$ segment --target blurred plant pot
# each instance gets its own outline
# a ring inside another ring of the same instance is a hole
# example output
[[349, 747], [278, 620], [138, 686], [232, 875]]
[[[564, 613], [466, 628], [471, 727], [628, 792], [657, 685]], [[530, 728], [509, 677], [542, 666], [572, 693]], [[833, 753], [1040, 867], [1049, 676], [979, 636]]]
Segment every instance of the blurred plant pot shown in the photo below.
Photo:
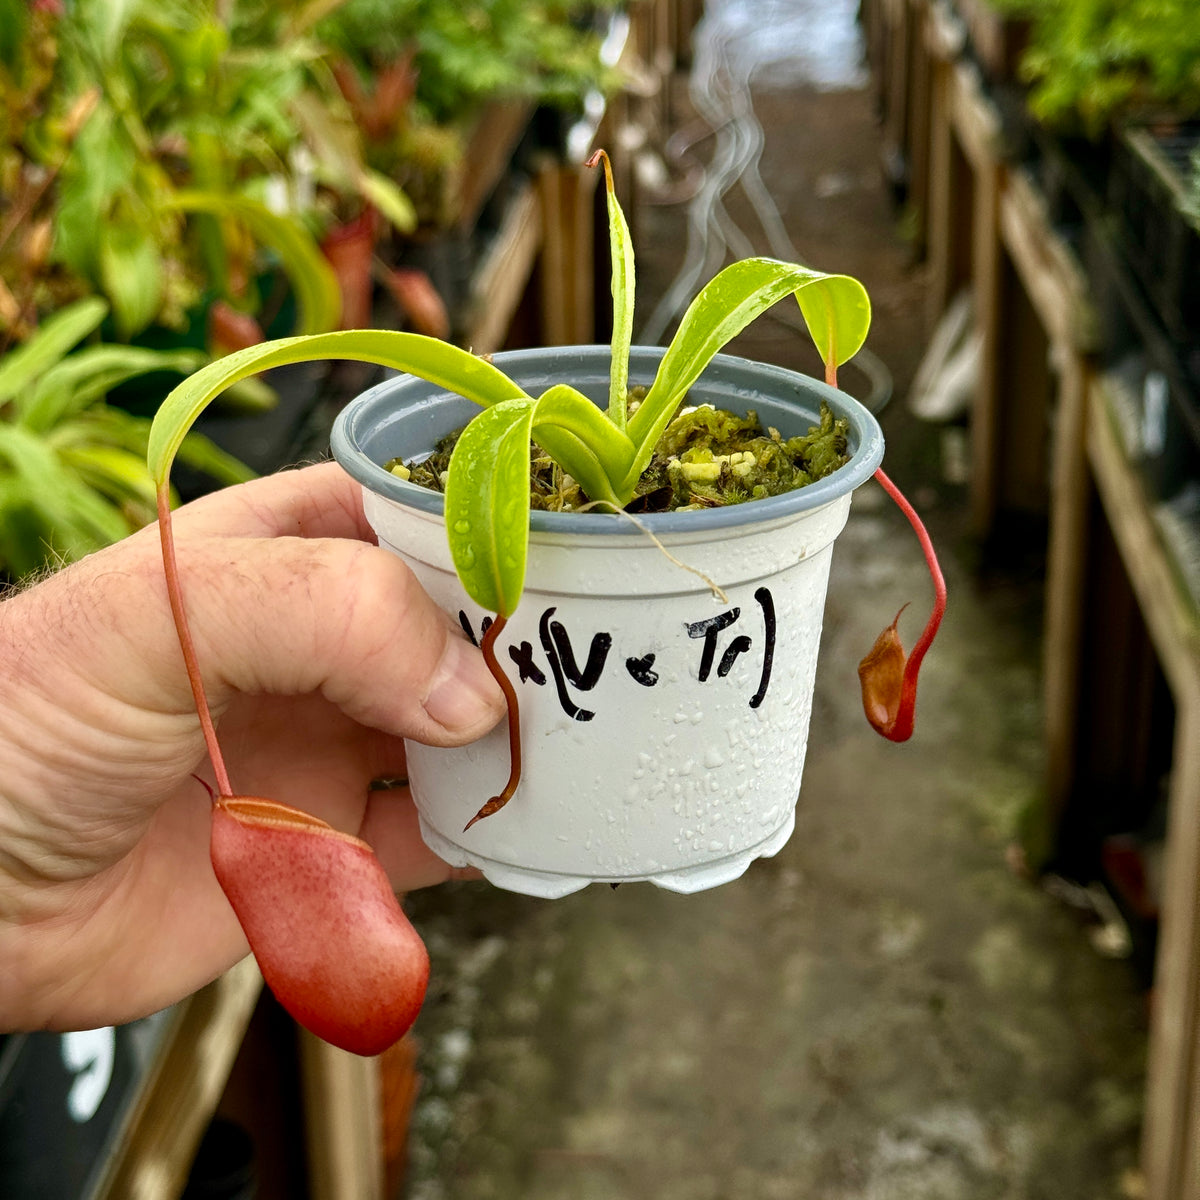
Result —
[[[825, 479], [783, 496], [718, 509], [639, 517], [660, 545], [623, 515], [534, 513], [525, 597], [504, 631], [497, 652], [519, 691], [524, 769], [519, 789], [506, 807], [463, 832], [467, 821], [508, 776], [507, 734], [503, 726], [470, 747], [447, 750], [408, 744], [408, 769], [426, 843], [451, 864], [476, 866], [498, 887], [544, 897], [562, 896], [595, 881], [648, 880], [673, 891], [694, 892], [737, 878], [755, 858], [777, 853], [791, 833], [803, 767], [832, 544], [846, 522], [852, 491], [871, 476], [883, 456], [883, 438], [873, 417], [849, 396], [793, 372], [720, 354], [692, 389], [689, 402], [758, 413], [763, 424], [791, 437], [817, 422], [821, 399], [849, 421], [851, 461]], [[393, 457], [418, 457], [477, 412], [473, 405], [412, 377], [399, 377], [365, 392], [343, 411], [332, 434], [335, 458], [363, 485], [366, 513], [383, 546], [402, 556], [434, 599], [478, 639], [485, 615], [466, 598], [451, 564], [442, 517], [442, 497], [392, 476], [380, 465]], [[532, 395], [566, 380], [600, 403], [608, 396], [609, 348], [592, 346], [506, 352], [493, 360]], [[650, 382], [662, 349], [633, 348], [630, 382]], [[724, 589], [723, 600], [697, 571]]]

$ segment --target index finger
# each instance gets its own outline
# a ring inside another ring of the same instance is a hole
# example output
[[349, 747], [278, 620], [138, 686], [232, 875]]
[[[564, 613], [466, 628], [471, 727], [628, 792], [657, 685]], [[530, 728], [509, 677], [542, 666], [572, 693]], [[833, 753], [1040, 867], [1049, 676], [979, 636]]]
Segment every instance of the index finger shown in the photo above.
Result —
[[360, 485], [333, 461], [310, 466], [286, 470], [205, 496], [182, 507], [174, 514], [177, 536], [279, 537], [283, 536], [349, 538], [373, 543], [376, 539], [363, 513]]

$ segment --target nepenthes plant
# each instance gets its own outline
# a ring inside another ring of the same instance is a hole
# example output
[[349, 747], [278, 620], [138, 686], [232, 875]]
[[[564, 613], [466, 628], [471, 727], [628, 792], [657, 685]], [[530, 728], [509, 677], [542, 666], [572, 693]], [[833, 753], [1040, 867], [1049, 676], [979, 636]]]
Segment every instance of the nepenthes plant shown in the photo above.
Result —
[[[412, 374], [480, 405], [454, 446], [445, 487], [445, 528], [455, 569], [467, 596], [494, 615], [480, 646], [503, 691], [509, 708], [510, 777], [497, 795], [486, 800], [470, 823], [496, 814], [515, 793], [521, 772], [518, 695], [496, 658], [495, 643], [524, 590], [529, 533], [531, 444], [536, 443], [580, 484], [594, 507], [612, 512], [627, 506], [661, 436], [707, 365], [733, 337], [776, 302], [794, 296], [825, 366], [826, 382], [836, 387], [837, 368], [860, 349], [871, 323], [868, 294], [857, 280], [767, 258], [742, 259], [721, 271], [693, 300], [637, 407], [628, 404], [635, 267], [629, 230], [617, 199], [607, 157], [599, 153], [590, 165], [604, 165], [612, 265], [613, 322], [608, 403], [603, 409], [565, 380], [532, 397], [489, 361], [437, 339], [403, 331], [357, 330], [290, 338], [255, 346], [206, 365], [166, 398], [151, 429], [148, 460], [156, 483], [165, 574], [174, 618], [217, 786], [211, 851], [215, 872], [238, 916], [270, 987], [295, 1018], [334, 1044], [371, 1054], [398, 1038], [416, 1016], [427, 979], [428, 960], [368, 846], [285, 804], [236, 794], [226, 772], [190, 635], [171, 531], [169, 476], [174, 454], [202, 410], [229, 385], [268, 368], [317, 359], [354, 359]], [[934, 611], [911, 654], [905, 655], [893, 620], [860, 666], [864, 708], [873, 727], [894, 741], [912, 735], [918, 669], [945, 610], [945, 588], [925, 529], [886, 475], [878, 479], [902, 507], [920, 539], [935, 582]]]

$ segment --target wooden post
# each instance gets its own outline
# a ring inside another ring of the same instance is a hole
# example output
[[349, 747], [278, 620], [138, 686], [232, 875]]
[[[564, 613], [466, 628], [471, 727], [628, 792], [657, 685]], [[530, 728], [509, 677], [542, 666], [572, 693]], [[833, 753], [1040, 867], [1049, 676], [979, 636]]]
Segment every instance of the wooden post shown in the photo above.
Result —
[[[1176, 732], [1170, 797], [1165, 916], [1160, 934], [1155, 1021], [1152, 1025], [1147, 1106], [1149, 1131], [1153, 1132], [1158, 1118], [1159, 1090], [1163, 1090], [1163, 1104], [1178, 1095], [1177, 1116], [1173, 1124], [1173, 1146], [1178, 1164], [1178, 1183], [1174, 1185], [1181, 1200], [1200, 1200], [1200, 949], [1200, 679], [1194, 679], [1186, 694], [1176, 695]], [[1147, 1177], [1155, 1178], [1161, 1169], [1156, 1158], [1147, 1162]], [[1180, 1087], [1172, 1089], [1171, 1071], [1178, 1071], [1183, 1077]]]
[[[948, 228], [939, 234], [932, 257], [935, 294], [944, 306], [955, 295], [964, 273], [970, 279], [976, 328], [981, 338], [980, 370], [971, 415], [972, 456], [971, 495], [973, 526], [981, 537], [990, 532], [997, 511], [1002, 480], [1014, 464], [1005, 462], [1006, 437], [1017, 422], [1026, 419], [1024, 380], [1014, 381], [997, 351], [1002, 339], [1010, 345], [1016, 330], [1010, 319], [1020, 313], [1008, 302], [1013, 298], [1003, 266], [1000, 239], [1000, 200], [1007, 175], [997, 153], [1000, 119], [983, 94], [976, 72], [959, 61], [942, 67], [938, 82], [937, 118], [948, 126], [936, 139], [939, 166], [944, 163], [948, 179], [941, 185], [945, 198], [938, 203], [937, 218], [948, 221]], [[941, 38], [953, 46], [952, 31], [942, 31]], [[1014, 400], [1023, 410], [1014, 413]]]
[[970, 281], [974, 234], [974, 183], [971, 168], [959, 142], [955, 126], [956, 94], [958, 83], [957, 58], [962, 48], [962, 29], [948, 19], [944, 9], [936, 5], [927, 9], [923, 30], [929, 74], [926, 256], [929, 263], [928, 326], [932, 330], [960, 289]]
[[1091, 389], [1086, 416], [1088, 456], [1104, 509], [1175, 702], [1176, 719], [1161, 910], [1148, 1061], [1142, 1156], [1149, 1200], [1200, 1200], [1200, 627], [1193, 609], [1181, 594], [1168, 558], [1163, 550], [1141, 486], [1124, 456], [1106, 402], [1102, 380]]
[[884, 92], [886, 88], [886, 52], [887, 34], [883, 0], [861, 0], [859, 8], [859, 20], [863, 30], [870, 79], [869, 83], [872, 93], [876, 112], [882, 112]]
[[928, 20], [928, 0], [909, 0], [910, 50], [910, 84], [908, 136], [909, 186], [907, 204], [916, 219], [915, 251], [922, 256], [925, 251], [929, 217], [931, 100], [932, 78], [935, 69], [930, 50], [926, 28]]
[[1047, 562], [1043, 689], [1046, 731], [1046, 788], [1049, 811], [1061, 813], [1069, 798], [1076, 769], [1083, 622], [1085, 609], [1084, 581], [1089, 550], [1089, 498], [1091, 485], [1086, 462], [1086, 408], [1090, 367], [1076, 354], [1060, 353], [1061, 368], [1058, 381], [1058, 407], [1052, 456], [1049, 539]]
[[657, 74], [664, 79], [673, 72], [675, 63], [674, 42], [672, 28], [673, 21], [672, 0], [654, 0], [651, 53], [649, 60]]
[[594, 340], [596, 322], [594, 293], [595, 255], [594, 197], [601, 170], [547, 163], [538, 174], [538, 187], [542, 208], [542, 246], [540, 262], [542, 343], [546, 345], [587, 344]]
[[157, 1053], [158, 1060], [129, 1118], [125, 1134], [94, 1193], [95, 1200], [173, 1200], [181, 1194], [201, 1139], [221, 1097], [263, 985], [256, 963], [249, 957], [175, 1008], [170, 1029]]
[[[982, 538], [992, 530], [997, 508], [1003, 457], [1001, 449], [1006, 431], [1001, 416], [1010, 393], [1027, 394], [1027, 380], [1014, 380], [1005, 368], [1015, 328], [1009, 321], [1012, 311], [1011, 277], [999, 238], [1000, 177], [997, 167], [985, 165], [974, 173], [970, 255], [971, 287], [976, 332], [980, 339], [979, 368], [971, 410], [971, 458], [970, 494], [973, 530]], [[1006, 358], [1002, 361], [999, 347], [1004, 341]]]
[[884, 138], [886, 151], [892, 155], [903, 155], [906, 138], [906, 118], [908, 102], [909, 28], [906, 0], [885, 0], [884, 10], [888, 28], [888, 73], [884, 117]]
[[[1009, 389], [992, 428], [994, 445], [978, 449], [973, 502], [977, 532], [989, 533], [998, 507], [1029, 511], [1046, 511], [1049, 490], [1062, 491], [1070, 514], [1077, 507], [1083, 448], [1078, 432], [1078, 415], [1069, 404], [1083, 404], [1081, 383], [1071, 374], [1096, 345], [1096, 318], [1089, 301], [1089, 285], [1072, 253], [1053, 230], [1042, 201], [1023, 171], [1011, 171], [996, 183], [1002, 197], [999, 210], [1000, 237], [1013, 266], [1015, 293], [995, 327], [1005, 332], [1005, 355], [996, 372], [1009, 378]], [[1059, 438], [1052, 460], [1046, 453], [1054, 391], [1046, 358], [1053, 360], [1055, 372], [1069, 380], [1066, 438]], [[1074, 571], [1082, 561], [1079, 554], [1064, 547], [1064, 555], [1075, 554]], [[1074, 536], [1075, 528], [1064, 531], [1064, 537]], [[1056, 479], [1049, 481], [1051, 464]]]
[[513, 197], [502, 224], [473, 281], [465, 344], [477, 354], [491, 353], [503, 348], [515, 313], [525, 293], [542, 241], [541, 205], [534, 188], [528, 185]]
[[954, 203], [958, 190], [953, 174], [954, 160], [953, 134], [949, 117], [949, 91], [951, 67], [943, 57], [931, 51], [930, 57], [931, 69], [929, 100], [928, 178], [926, 188], [926, 220], [925, 251], [928, 264], [928, 302], [927, 325], [930, 330], [934, 329], [954, 295], [953, 281]]
[[703, 0], [675, 0], [671, 6], [672, 20], [671, 36], [676, 68], [689, 68], [692, 61], [692, 40], [693, 30], [703, 16]]
[[303, 1086], [311, 1200], [383, 1200], [384, 1164], [378, 1059], [357, 1056], [331, 1046], [300, 1029], [301, 1074]]
[[[1053, 231], [1042, 201], [1023, 172], [1013, 172], [1006, 180], [1000, 222], [1004, 245], [1011, 255], [1019, 286], [1042, 333], [1036, 355], [1053, 363], [1053, 384], [1043, 363], [1025, 363], [1021, 380], [1045, 379], [1040, 398], [1032, 387], [1021, 387], [1024, 409], [1006, 430], [996, 430], [997, 448], [991, 460], [1008, 463], [1028, 461], [1028, 468], [1010, 478], [1011, 467], [1006, 465], [1004, 480], [982, 482], [976, 498], [977, 528], [989, 529], [997, 504], [1020, 505], [1048, 490], [1049, 535], [1044, 650], [1044, 694], [1047, 734], [1047, 798], [1051, 813], [1062, 813], [1077, 775], [1077, 735], [1085, 575], [1088, 553], [1088, 476], [1085, 429], [1089, 368], [1087, 356], [1096, 346], [1096, 319], [1090, 304], [1088, 283], [1072, 253]], [[1053, 403], [1055, 416], [1049, 461], [1034, 452], [1050, 430], [1049, 409]], [[1016, 455], [1007, 458], [1000, 447], [1016, 447]]]

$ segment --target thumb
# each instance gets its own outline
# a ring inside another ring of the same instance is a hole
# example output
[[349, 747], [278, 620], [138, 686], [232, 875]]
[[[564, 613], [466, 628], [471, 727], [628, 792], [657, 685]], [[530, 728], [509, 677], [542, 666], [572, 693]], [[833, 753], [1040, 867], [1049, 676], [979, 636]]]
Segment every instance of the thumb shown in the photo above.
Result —
[[503, 711], [503, 696], [476, 649], [463, 636], [456, 623], [433, 602], [406, 565], [392, 553], [366, 543], [342, 539], [273, 538], [267, 539], [203, 538], [181, 542], [178, 553], [184, 598], [211, 704], [218, 710], [237, 692], [296, 696], [318, 692], [360, 723], [437, 746], [471, 741], [495, 725]]

